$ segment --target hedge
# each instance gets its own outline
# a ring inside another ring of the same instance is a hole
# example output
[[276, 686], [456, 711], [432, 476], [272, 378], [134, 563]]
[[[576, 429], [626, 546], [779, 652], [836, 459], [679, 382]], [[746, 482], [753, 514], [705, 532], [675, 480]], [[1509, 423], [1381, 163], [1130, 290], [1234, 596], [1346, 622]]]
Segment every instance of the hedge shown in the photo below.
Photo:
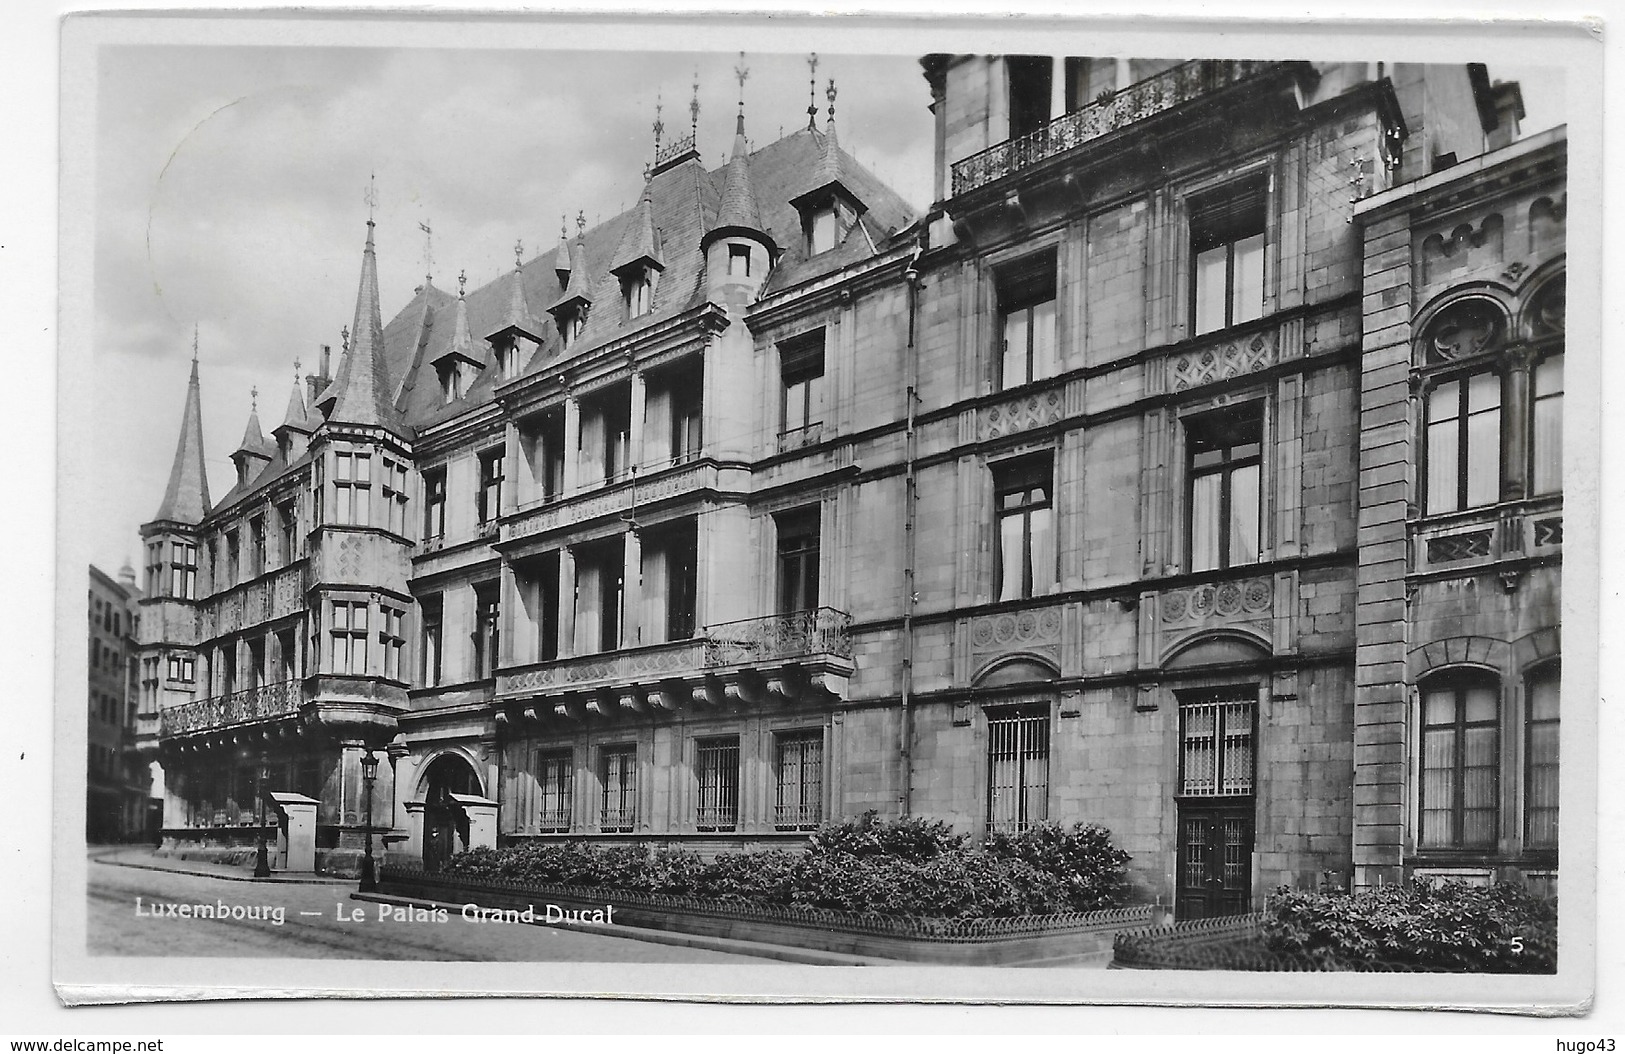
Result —
[[688, 850], [642, 845], [599, 846], [576, 842], [533, 842], [497, 849], [475, 849], [453, 856], [445, 870], [475, 876], [690, 896], [761, 905], [802, 906], [851, 912], [947, 918], [1005, 917], [1114, 908], [1126, 900], [1128, 855], [1111, 844], [1109, 831], [1094, 825], [1038, 825], [1014, 836], [995, 836], [978, 848], [945, 823], [915, 818], [881, 822], [872, 811], [847, 822], [826, 824], [811, 836], [807, 850], [721, 853], [708, 862]]

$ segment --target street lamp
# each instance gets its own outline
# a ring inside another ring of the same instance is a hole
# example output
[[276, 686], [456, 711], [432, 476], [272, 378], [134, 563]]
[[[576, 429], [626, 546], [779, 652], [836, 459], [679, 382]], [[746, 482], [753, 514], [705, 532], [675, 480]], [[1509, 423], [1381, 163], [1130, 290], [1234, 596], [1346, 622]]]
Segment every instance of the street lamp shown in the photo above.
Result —
[[256, 774], [256, 794], [258, 815], [256, 863], [253, 874], [255, 878], [269, 878], [271, 873], [268, 861], [265, 831], [264, 783], [268, 777], [267, 757], [262, 750], [258, 758], [258, 766]]
[[364, 856], [359, 886], [359, 892], [375, 892], [377, 887], [372, 848], [372, 837], [373, 815], [372, 810], [373, 788], [378, 766], [378, 759], [369, 746], [361, 761], [366, 797], [366, 824]]

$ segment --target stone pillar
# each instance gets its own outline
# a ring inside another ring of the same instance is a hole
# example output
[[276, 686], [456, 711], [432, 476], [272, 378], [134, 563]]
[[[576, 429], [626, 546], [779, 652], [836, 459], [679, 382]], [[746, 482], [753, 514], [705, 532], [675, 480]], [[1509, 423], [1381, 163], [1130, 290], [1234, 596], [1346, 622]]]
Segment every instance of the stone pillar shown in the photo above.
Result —
[[1531, 349], [1517, 347], [1509, 356], [1511, 367], [1504, 382], [1501, 412], [1502, 457], [1500, 497], [1502, 501], [1522, 500], [1529, 491], [1529, 429], [1516, 423], [1530, 421], [1533, 356]]
[[521, 477], [521, 466], [526, 464], [517, 422], [510, 419], [505, 423], [504, 434], [505, 438], [504, 471], [505, 478], [499, 503], [499, 516], [508, 516], [516, 511], [519, 503], [518, 494]]
[[423, 846], [425, 801], [406, 801], [405, 806], [407, 818], [406, 830], [407, 838], [402, 844], [402, 850], [411, 866], [421, 867], [423, 860]]
[[1066, 66], [1064, 57], [1057, 56], [1052, 59], [1051, 86], [1051, 93], [1049, 114], [1051, 121], [1066, 114]]
[[641, 643], [642, 569], [642, 553], [640, 533], [635, 529], [628, 529], [624, 535], [622, 580], [621, 647], [634, 647]]
[[573, 549], [565, 545], [559, 551], [558, 626], [558, 657], [562, 659], [572, 656], [575, 652], [576, 562]]
[[578, 489], [580, 474], [581, 422], [579, 400], [573, 395], [567, 395], [564, 404], [564, 440], [563, 493], [568, 494], [574, 493]]
[[646, 383], [645, 374], [640, 370], [633, 370], [630, 382], [630, 405], [628, 447], [628, 462], [635, 469], [644, 465], [643, 434], [646, 410]]
[[518, 632], [522, 607], [516, 575], [512, 563], [505, 557], [501, 563], [499, 573], [499, 653], [495, 658], [495, 666], [500, 667], [510, 666], [532, 660], [527, 653], [531, 647], [523, 642], [536, 640], [534, 628], [527, 626], [528, 631], [522, 639]]

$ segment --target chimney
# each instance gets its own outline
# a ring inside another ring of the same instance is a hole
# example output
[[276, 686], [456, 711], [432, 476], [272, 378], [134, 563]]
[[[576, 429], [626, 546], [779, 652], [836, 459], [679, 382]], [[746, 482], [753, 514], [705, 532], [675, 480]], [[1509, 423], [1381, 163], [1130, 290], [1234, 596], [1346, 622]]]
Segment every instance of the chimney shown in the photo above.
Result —
[[318, 372], [305, 377], [308, 392], [307, 405], [312, 408], [310, 413], [315, 414], [314, 406], [318, 397], [328, 384], [331, 353], [330, 344], [321, 344], [318, 362]]
[[1496, 117], [1496, 126], [1488, 133], [1486, 147], [1493, 150], [1517, 141], [1520, 134], [1520, 122], [1526, 116], [1519, 83], [1514, 81], [1496, 83], [1491, 91]]

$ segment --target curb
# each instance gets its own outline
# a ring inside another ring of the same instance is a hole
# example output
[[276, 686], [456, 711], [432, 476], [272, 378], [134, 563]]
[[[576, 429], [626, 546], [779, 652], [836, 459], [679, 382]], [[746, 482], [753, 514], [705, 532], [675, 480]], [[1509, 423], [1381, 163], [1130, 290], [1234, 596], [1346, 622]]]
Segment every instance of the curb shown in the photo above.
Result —
[[[555, 923], [531, 923], [548, 928], [630, 939], [657, 944], [747, 955], [790, 963], [825, 966], [859, 966], [880, 965], [876, 960], [821, 951], [742, 940], [680, 933], [630, 926], [618, 926], [612, 929], [599, 925], [563, 921]], [[463, 904], [378, 893], [367, 894], [351, 893], [350, 899], [388, 904], [442, 908], [454, 912], [460, 911]]]
[[94, 862], [130, 868], [211, 878], [227, 881], [265, 884], [354, 885], [354, 880], [323, 876], [315, 876], [308, 878], [280, 877], [276, 875], [266, 878], [256, 878], [251, 875], [237, 875], [180, 867], [169, 867], [156, 864], [117, 859], [111, 854], [90, 857]]

